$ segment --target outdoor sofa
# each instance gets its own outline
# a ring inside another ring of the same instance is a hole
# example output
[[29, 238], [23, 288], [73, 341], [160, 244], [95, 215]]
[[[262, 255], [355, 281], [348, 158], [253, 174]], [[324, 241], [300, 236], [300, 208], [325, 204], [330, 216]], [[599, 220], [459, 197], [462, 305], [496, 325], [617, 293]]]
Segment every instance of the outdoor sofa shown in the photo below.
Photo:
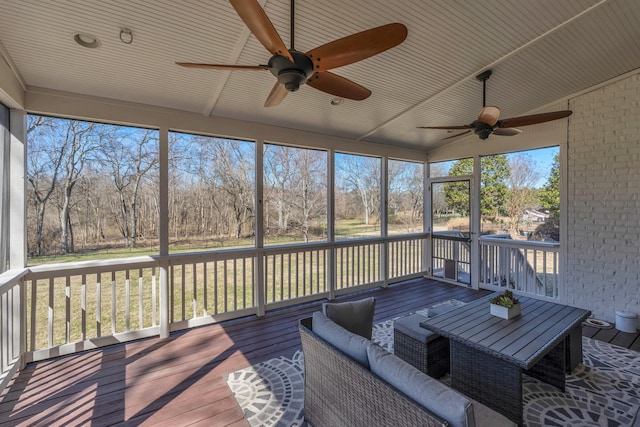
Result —
[[380, 426], [419, 426], [490, 427], [516, 426], [510, 420], [482, 404], [474, 401], [415, 368], [371, 341], [342, 327], [320, 312], [315, 312], [312, 318], [300, 319], [299, 328], [304, 356], [304, 408], [305, 420], [314, 427], [333, 426], [365, 427]]

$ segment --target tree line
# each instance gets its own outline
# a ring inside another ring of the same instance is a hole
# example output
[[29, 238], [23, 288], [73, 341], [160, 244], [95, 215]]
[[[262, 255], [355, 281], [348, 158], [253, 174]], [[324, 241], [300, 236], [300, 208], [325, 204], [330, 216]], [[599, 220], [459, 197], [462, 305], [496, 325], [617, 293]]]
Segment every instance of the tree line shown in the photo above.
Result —
[[[130, 248], [158, 245], [160, 201], [158, 144], [159, 136], [156, 130], [33, 115], [28, 115], [27, 157], [28, 250], [31, 257], [105, 248]], [[255, 144], [251, 142], [175, 132], [169, 132], [169, 231], [172, 244], [241, 241], [248, 245], [255, 234], [255, 191], [256, 173]], [[265, 240], [282, 236], [307, 241], [326, 238], [327, 210], [327, 153], [323, 151], [270, 144], [265, 144], [263, 170]], [[380, 159], [362, 156], [344, 155], [336, 163], [335, 211], [338, 219], [355, 219], [366, 224], [379, 221], [380, 189]], [[409, 232], [422, 227], [422, 164], [390, 161], [389, 170], [389, 206], [391, 219]]]
[[[522, 222], [525, 209], [540, 208], [548, 212], [553, 221], [559, 219], [560, 198], [559, 191], [559, 152], [555, 155], [545, 183], [542, 187], [536, 189], [536, 185], [545, 171], [541, 171], [534, 159], [528, 153], [518, 153], [510, 156], [503, 154], [481, 157], [480, 198], [480, 212], [483, 223], [499, 223], [502, 217], [507, 219], [507, 226], [510, 231], [515, 231]], [[469, 216], [469, 190], [462, 182], [445, 183], [442, 193], [434, 195], [434, 211], [453, 211], [461, 216]], [[473, 175], [473, 159], [465, 158], [454, 162], [447, 174], [453, 176]]]

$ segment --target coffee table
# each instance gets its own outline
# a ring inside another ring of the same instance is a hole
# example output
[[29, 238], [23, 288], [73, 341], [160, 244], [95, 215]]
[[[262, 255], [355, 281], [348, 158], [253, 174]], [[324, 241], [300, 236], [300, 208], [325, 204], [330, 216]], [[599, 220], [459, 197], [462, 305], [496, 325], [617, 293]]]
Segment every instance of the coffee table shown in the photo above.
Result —
[[450, 339], [450, 363], [451, 387], [505, 415], [519, 425], [523, 425], [522, 384], [522, 373], [527, 374], [553, 385], [564, 391], [565, 385], [565, 370], [570, 370], [581, 358], [581, 324], [591, 313], [586, 310], [528, 297], [518, 297], [521, 302], [521, 315], [513, 319], [505, 320], [489, 314], [489, 295], [445, 314], [425, 321], [419, 325]]

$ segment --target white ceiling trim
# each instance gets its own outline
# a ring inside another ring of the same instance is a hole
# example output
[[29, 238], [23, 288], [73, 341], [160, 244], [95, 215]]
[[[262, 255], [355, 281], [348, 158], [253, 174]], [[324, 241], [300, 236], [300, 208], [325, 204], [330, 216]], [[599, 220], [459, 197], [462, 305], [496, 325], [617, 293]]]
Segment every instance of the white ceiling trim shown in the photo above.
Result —
[[[222, 92], [226, 85], [232, 71], [222, 71], [221, 74], [222, 77], [218, 86], [214, 90], [209, 101], [204, 109], [203, 114], [207, 116], [211, 116]], [[236, 64], [242, 52], [246, 45], [251, 34], [250, 30], [245, 25], [236, 43], [230, 56], [228, 64]], [[268, 0], [258, 0], [258, 2], [261, 6], [263, 10]]]
[[0, 54], [7, 65], [10, 69], [24, 91], [26, 92], [27, 86], [24, 80], [17, 67], [13, 61], [11, 57], [0, 40]]
[[480, 73], [486, 70], [494, 67], [509, 58], [519, 53], [523, 50], [531, 46], [570, 24], [585, 15], [607, 3], [610, 0], [602, 0], [597, 3], [563, 22], [555, 27], [550, 29], [517, 48], [504, 55], [491, 63], [476, 70], [475, 72], [416, 104], [401, 112], [367, 132], [356, 138], [356, 140], [360, 141], [372, 135], [378, 131], [395, 122], [404, 116], [422, 107], [432, 101], [452, 91], [475, 77]]

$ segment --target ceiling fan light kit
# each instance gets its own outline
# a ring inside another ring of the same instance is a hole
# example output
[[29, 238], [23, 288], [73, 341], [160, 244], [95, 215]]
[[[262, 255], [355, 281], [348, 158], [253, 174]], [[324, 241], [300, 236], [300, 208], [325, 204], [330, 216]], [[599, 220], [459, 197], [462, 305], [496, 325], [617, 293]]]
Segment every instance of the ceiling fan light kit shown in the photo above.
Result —
[[268, 69], [278, 80], [270, 92], [264, 105], [270, 107], [280, 104], [289, 92], [295, 92], [305, 83], [318, 90], [342, 98], [362, 100], [371, 96], [371, 91], [350, 80], [328, 71], [360, 61], [383, 52], [402, 43], [407, 35], [407, 28], [403, 24], [395, 23], [380, 26], [332, 41], [305, 53], [296, 50], [294, 46], [294, 36], [295, 0], [291, 0], [291, 47], [287, 49], [278, 33], [257, 0], [229, 0], [241, 19], [257, 39], [272, 55], [267, 65], [250, 66], [242, 65], [211, 64], [176, 62], [180, 66], [191, 68], [231, 70], [261, 70]]
[[466, 131], [453, 135], [443, 139], [444, 140], [455, 138], [474, 132], [481, 140], [486, 140], [492, 134], [500, 136], [514, 136], [523, 132], [516, 128], [560, 119], [570, 116], [573, 112], [570, 110], [564, 110], [510, 118], [499, 120], [500, 112], [500, 108], [493, 106], [486, 106], [486, 82], [492, 74], [492, 70], [489, 69], [477, 75], [476, 79], [482, 82], [483, 86], [483, 107], [478, 115], [477, 119], [468, 125], [452, 126], [425, 126], [417, 127], [422, 129], [461, 130], [467, 129]]

